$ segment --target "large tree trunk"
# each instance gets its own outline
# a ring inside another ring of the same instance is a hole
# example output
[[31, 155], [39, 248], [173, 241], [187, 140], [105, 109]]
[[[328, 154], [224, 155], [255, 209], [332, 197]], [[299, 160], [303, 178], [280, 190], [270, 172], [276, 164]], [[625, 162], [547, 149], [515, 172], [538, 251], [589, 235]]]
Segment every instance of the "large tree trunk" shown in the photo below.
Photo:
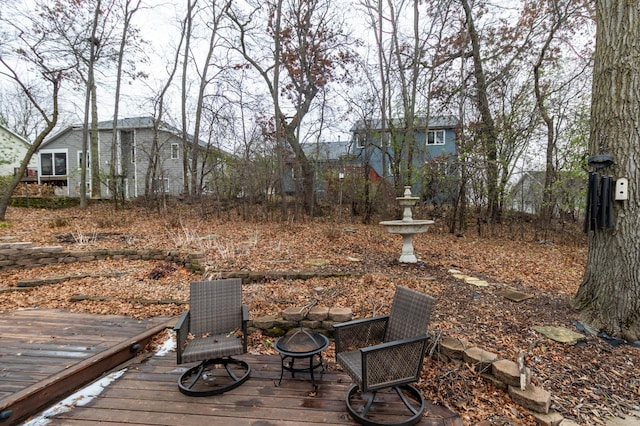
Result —
[[590, 232], [588, 260], [583, 280], [575, 299], [576, 305], [581, 311], [581, 319], [595, 328], [632, 341], [640, 340], [640, 258], [637, 253], [640, 242], [640, 175], [638, 171], [638, 159], [640, 155], [640, 114], [640, 24], [640, 9], [635, 2], [608, 0], [597, 0], [597, 37], [593, 83], [590, 142], [590, 154], [612, 154], [615, 164], [605, 172], [613, 174], [616, 178], [628, 177], [629, 200], [615, 202], [614, 211], [615, 230], [596, 230]]
[[297, 128], [297, 123], [294, 125], [283, 125], [289, 145], [293, 151], [296, 159], [300, 167], [302, 182], [302, 194], [304, 202], [304, 208], [306, 213], [313, 216], [315, 209], [315, 191], [314, 187], [315, 175], [315, 170], [313, 165], [309, 160], [304, 152], [295, 132]]

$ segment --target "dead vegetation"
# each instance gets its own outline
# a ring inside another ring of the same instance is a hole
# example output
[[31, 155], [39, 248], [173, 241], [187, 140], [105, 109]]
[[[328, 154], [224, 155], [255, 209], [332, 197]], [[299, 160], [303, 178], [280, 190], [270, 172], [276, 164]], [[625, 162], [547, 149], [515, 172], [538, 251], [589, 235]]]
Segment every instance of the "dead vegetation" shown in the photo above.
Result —
[[[437, 298], [431, 324], [435, 334], [459, 338], [498, 354], [500, 358], [515, 360], [520, 352], [527, 352], [526, 363], [533, 370], [534, 383], [552, 392], [554, 409], [581, 424], [602, 424], [605, 415], [620, 415], [631, 409], [639, 409], [640, 379], [636, 373], [640, 362], [640, 349], [625, 345], [615, 347], [595, 336], [587, 336], [584, 343], [569, 347], [544, 338], [531, 328], [537, 325], [552, 325], [573, 328], [578, 315], [571, 306], [571, 298], [580, 284], [586, 256], [586, 243], [581, 236], [538, 239], [521, 225], [510, 224], [492, 237], [454, 236], [437, 226], [415, 239], [415, 248], [422, 262], [414, 265], [399, 265], [400, 238], [387, 234], [379, 227], [323, 219], [303, 222], [267, 223], [203, 218], [178, 208], [169, 218], [135, 208], [115, 213], [109, 206], [92, 206], [89, 210], [67, 209], [54, 211], [44, 210], [10, 209], [8, 226], [0, 228], [2, 241], [29, 241], [41, 246], [62, 245], [72, 250], [125, 247], [204, 252], [209, 276], [224, 271], [264, 272], [266, 279], [243, 285], [243, 296], [253, 317], [276, 314], [286, 307], [307, 305], [316, 294], [314, 288], [323, 287], [321, 305], [351, 307], [357, 318], [386, 312], [395, 288], [399, 284], [427, 292]], [[22, 279], [77, 274], [54, 284], [0, 293], [0, 311], [28, 308], [55, 308], [103, 314], [123, 314], [139, 318], [157, 315], [177, 315], [185, 309], [189, 282], [201, 278], [179, 267], [161, 262], [107, 260], [96, 262], [0, 272], [1, 287], [15, 287]], [[493, 424], [534, 424], [532, 417], [484, 379], [473, 365], [432, 360], [426, 364], [420, 386], [430, 399], [446, 405], [460, 413], [469, 425], [486, 419]], [[450, 268], [489, 281], [489, 287], [476, 287], [452, 276]], [[500, 296], [500, 289], [511, 288], [530, 294], [534, 297], [517, 303]], [[306, 279], [285, 279], [274, 271], [309, 271], [323, 273], [318, 277]], [[273, 341], [256, 333], [251, 340], [253, 350], [270, 351]]]

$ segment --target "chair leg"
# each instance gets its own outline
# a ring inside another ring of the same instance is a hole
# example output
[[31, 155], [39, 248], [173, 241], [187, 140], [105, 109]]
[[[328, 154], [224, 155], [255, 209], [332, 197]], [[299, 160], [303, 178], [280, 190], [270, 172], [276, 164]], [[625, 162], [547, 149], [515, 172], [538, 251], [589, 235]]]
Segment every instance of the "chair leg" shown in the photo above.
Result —
[[421, 392], [414, 387], [410, 385], [404, 385], [402, 388], [406, 390], [413, 395], [418, 403], [417, 407], [413, 406], [413, 405], [405, 393], [403, 393], [400, 385], [393, 388], [394, 389], [404, 404], [414, 415], [418, 414], [421, 415], [425, 408], [425, 402]]
[[[410, 426], [419, 422], [424, 412], [426, 404], [421, 392], [411, 385], [402, 385], [394, 387], [393, 389], [407, 410], [405, 415], [400, 414], [396, 411], [390, 412], [385, 412], [393, 401], [380, 401], [374, 405], [374, 400], [379, 392], [375, 391], [366, 394], [362, 394], [358, 397], [359, 389], [358, 385], [353, 385], [347, 393], [346, 400], [346, 404], [350, 415], [356, 422], [365, 426]], [[354, 403], [357, 398], [363, 399], [359, 404]], [[375, 406], [378, 409], [371, 409]], [[393, 394], [384, 394], [387, 396]]]
[[[199, 397], [204, 396], [210, 396], [224, 393], [239, 386], [249, 378], [251, 370], [250, 365], [244, 361], [228, 357], [228, 358], [205, 360], [200, 364], [185, 371], [179, 378], [178, 383], [180, 392], [186, 395]], [[235, 366], [239, 373], [233, 370], [231, 366]], [[221, 373], [222, 370], [220, 366], [224, 367], [224, 373]]]

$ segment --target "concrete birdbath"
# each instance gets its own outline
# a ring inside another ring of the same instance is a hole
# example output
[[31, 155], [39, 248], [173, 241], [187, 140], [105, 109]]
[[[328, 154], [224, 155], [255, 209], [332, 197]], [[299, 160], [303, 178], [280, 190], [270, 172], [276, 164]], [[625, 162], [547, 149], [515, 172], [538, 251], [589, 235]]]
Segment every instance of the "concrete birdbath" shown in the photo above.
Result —
[[417, 259], [414, 253], [413, 241], [414, 235], [426, 232], [429, 226], [435, 223], [431, 220], [414, 220], [412, 216], [412, 208], [420, 198], [412, 196], [410, 186], [405, 186], [404, 196], [396, 198], [400, 206], [404, 208], [402, 220], [392, 220], [379, 222], [388, 233], [401, 235], [403, 240], [402, 253], [398, 262], [405, 263], [417, 263]]

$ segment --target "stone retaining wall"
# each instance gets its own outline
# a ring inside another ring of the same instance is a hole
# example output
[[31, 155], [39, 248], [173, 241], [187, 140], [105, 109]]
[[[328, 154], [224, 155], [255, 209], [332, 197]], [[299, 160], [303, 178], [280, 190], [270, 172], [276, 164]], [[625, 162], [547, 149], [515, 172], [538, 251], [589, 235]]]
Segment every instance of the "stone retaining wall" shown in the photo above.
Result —
[[18, 242], [14, 243], [0, 243], [0, 270], [19, 268], [27, 268], [47, 265], [111, 259], [138, 260], [155, 260], [172, 262], [183, 266], [194, 273], [202, 273], [204, 269], [204, 258], [202, 254], [186, 253], [175, 251], [165, 251], [153, 249], [146, 250], [130, 249], [103, 249], [83, 251], [75, 251], [65, 250], [62, 246], [40, 247], [35, 246], [30, 242]]
[[333, 324], [352, 320], [352, 310], [347, 308], [315, 306], [310, 308], [306, 307], [290, 307], [281, 312], [279, 316], [266, 316], [257, 318], [249, 322], [248, 326], [253, 329], [259, 329], [265, 335], [272, 337], [278, 337], [284, 335], [289, 330], [301, 327], [312, 329], [328, 336], [333, 335]]

